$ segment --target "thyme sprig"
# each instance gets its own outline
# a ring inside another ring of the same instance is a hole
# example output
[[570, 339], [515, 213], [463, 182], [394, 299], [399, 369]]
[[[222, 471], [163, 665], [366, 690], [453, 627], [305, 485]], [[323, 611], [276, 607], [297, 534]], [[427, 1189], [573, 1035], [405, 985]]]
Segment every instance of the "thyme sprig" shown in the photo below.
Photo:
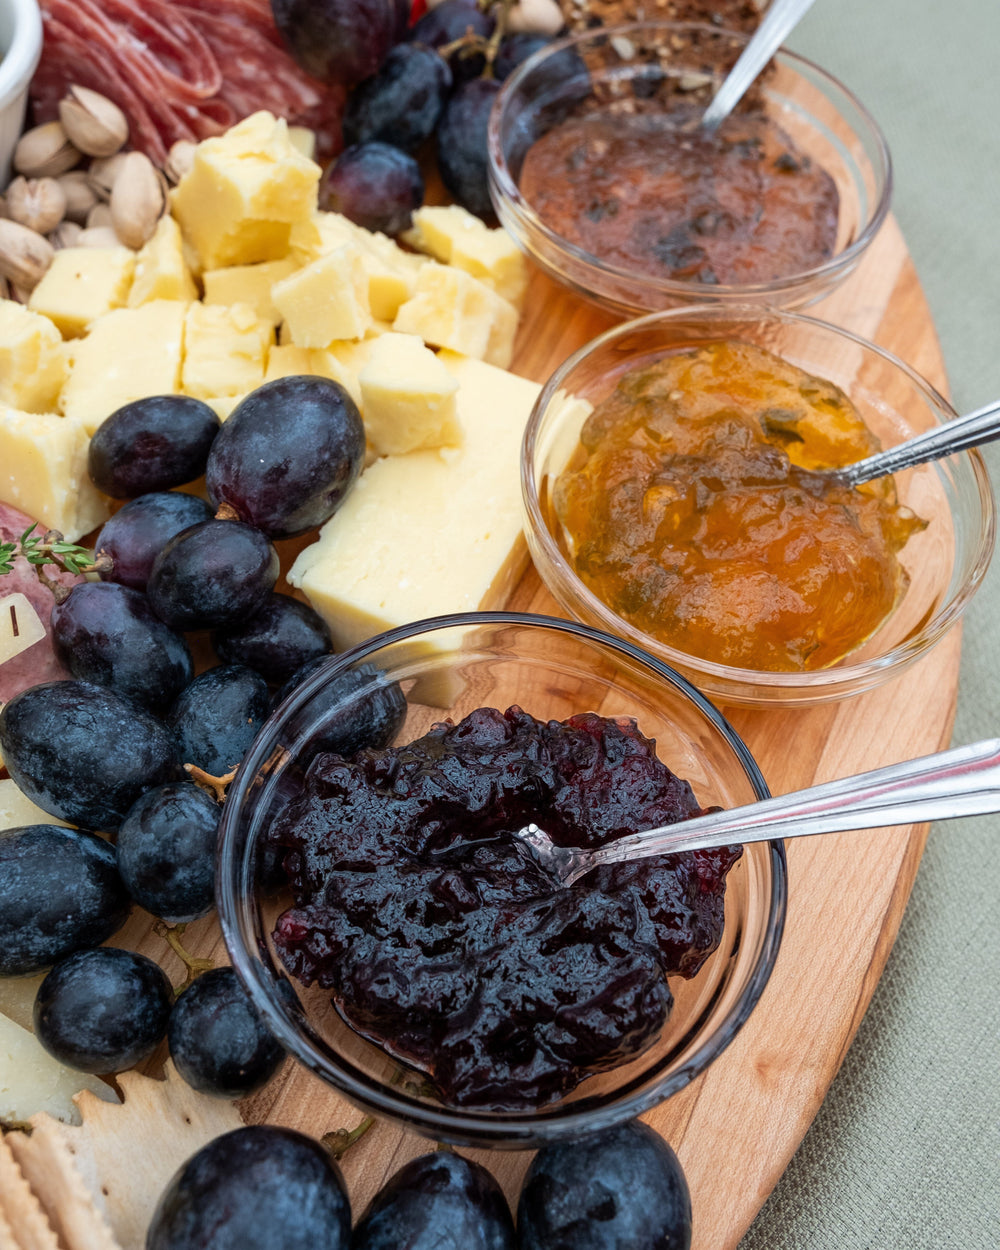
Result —
[[18, 539], [0, 543], [0, 576], [10, 574], [19, 555], [35, 568], [38, 578], [53, 594], [57, 602], [64, 601], [70, 590], [51, 579], [44, 572], [44, 566], [53, 565], [73, 575], [110, 572], [114, 566], [111, 557], [101, 554], [94, 556], [88, 548], [66, 541], [58, 530], [38, 531], [37, 523], [33, 523]]

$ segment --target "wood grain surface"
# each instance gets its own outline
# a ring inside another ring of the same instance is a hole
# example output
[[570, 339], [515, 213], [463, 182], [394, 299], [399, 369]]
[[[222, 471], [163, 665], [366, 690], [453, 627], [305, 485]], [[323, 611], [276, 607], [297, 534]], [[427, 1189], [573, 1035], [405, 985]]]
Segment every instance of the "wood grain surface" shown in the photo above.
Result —
[[[789, 899], [786, 931], [776, 967], [763, 997], [737, 1039], [704, 1075], [646, 1117], [677, 1150], [690, 1182], [694, 1212], [694, 1250], [730, 1250], [735, 1247], [785, 1168], [813, 1118], [854, 1036], [892, 947], [923, 848], [927, 829], [909, 827], [797, 840], [788, 845]], [[725, 709], [757, 759], [774, 794], [931, 752], [950, 740], [961, 639], [956, 629], [916, 667], [878, 691], [830, 706], [794, 711]], [[810, 312], [873, 339], [902, 357], [942, 390], [945, 384], [941, 355], [925, 300], [899, 230], [890, 218], [861, 266], [842, 288]], [[534, 274], [513, 365], [514, 371], [542, 382], [560, 361], [615, 320]], [[362, 1115], [310, 1073], [290, 1060], [275, 1080], [241, 1107], [245, 1119], [288, 1125], [316, 1135], [357, 1124]], [[425, 1140], [382, 1120], [347, 1153], [342, 1165], [356, 1214], [395, 1169], [428, 1148]], [[524, 1153], [462, 1152], [486, 1162], [514, 1201], [530, 1156]], [[181, 967], [139, 915], [116, 939], [162, 961], [176, 981]], [[531, 569], [516, 588], [508, 607], [562, 614]], [[190, 950], [226, 961], [217, 925], [211, 916], [190, 927], [184, 939]]]

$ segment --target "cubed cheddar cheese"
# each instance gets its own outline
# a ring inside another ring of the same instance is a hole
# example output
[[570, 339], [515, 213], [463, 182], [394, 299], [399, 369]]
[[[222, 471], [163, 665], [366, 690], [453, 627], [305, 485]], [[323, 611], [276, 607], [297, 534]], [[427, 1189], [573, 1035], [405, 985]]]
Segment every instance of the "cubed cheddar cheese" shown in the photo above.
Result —
[[373, 323], [368, 291], [368, 279], [360, 246], [349, 241], [333, 249], [276, 284], [272, 289], [272, 299], [287, 325], [292, 344], [300, 347], [325, 348], [334, 340], [363, 338]]
[[505, 230], [487, 227], [480, 219], [459, 205], [445, 206], [424, 206], [413, 213], [413, 227], [404, 236], [407, 243], [441, 262], [463, 270], [487, 284], [503, 298], [519, 308], [527, 285], [527, 269], [524, 257], [514, 241]]
[[276, 326], [281, 322], [282, 316], [274, 304], [271, 294], [272, 285], [287, 277], [299, 267], [295, 259], [285, 258], [280, 260], [263, 262], [254, 265], [236, 266], [206, 271], [203, 275], [204, 292], [203, 303], [211, 305], [230, 305], [238, 303], [249, 305], [258, 317]]
[[206, 397], [202, 400], [211, 408], [223, 423], [228, 418], [245, 396], [245, 394], [235, 394], [236, 395]]
[[356, 371], [344, 364], [332, 353], [323, 349], [300, 348], [294, 345], [279, 345], [272, 348], [269, 357], [264, 381], [269, 381], [284, 377], [302, 374], [326, 377], [341, 384], [359, 409], [361, 405], [361, 390]]
[[242, 395], [257, 387], [263, 381], [267, 355], [275, 336], [270, 321], [259, 318], [249, 305], [237, 304], [230, 306], [196, 303], [190, 305], [186, 316], [184, 361], [181, 376], [181, 389], [189, 396], [206, 399]]
[[102, 248], [72, 247], [56, 251], [50, 266], [29, 297], [28, 307], [50, 319], [66, 338], [84, 335], [92, 323], [110, 311], [124, 306], [127, 301], [135, 267], [136, 254], [126, 247]]
[[82, 425], [55, 414], [26, 413], [0, 405], [0, 500], [37, 519], [42, 530], [57, 529], [70, 541], [75, 542], [105, 521], [110, 514], [109, 502], [91, 483], [87, 470], [88, 434]]
[[426, 343], [484, 360], [505, 369], [510, 364], [518, 318], [516, 309], [487, 286], [462, 270], [432, 262], [422, 267], [418, 273], [415, 295], [401, 306], [393, 325], [394, 330], [404, 333], [419, 335]]
[[0, 403], [28, 412], [54, 411], [68, 372], [62, 338], [56, 326], [46, 317], [10, 300], [0, 300]]
[[315, 208], [320, 168], [291, 142], [286, 121], [261, 111], [243, 120], [224, 134], [198, 143], [190, 171], [183, 177], [172, 195], [172, 212], [197, 253], [204, 270], [283, 258], [287, 254], [292, 223], [310, 216]]
[[188, 302], [197, 298], [197, 289], [184, 253], [181, 231], [176, 221], [168, 215], [161, 218], [153, 235], [136, 256], [134, 274], [127, 302], [129, 307], [136, 307], [154, 300], [178, 300]]
[[113, 412], [124, 404], [153, 395], [176, 393], [180, 388], [185, 316], [189, 305], [181, 301], [155, 300], [133, 309], [123, 308], [108, 313], [93, 323], [87, 337], [71, 344], [71, 372], [60, 399], [60, 407], [68, 419], [82, 423], [90, 435]]
[[395, 455], [423, 449], [460, 445], [463, 433], [457, 419], [455, 396], [459, 382], [417, 336], [389, 333], [376, 339], [369, 359], [359, 375], [366, 435], [370, 446], [377, 455]]
[[458, 383], [456, 402], [464, 442], [460, 448], [416, 452], [379, 459], [364, 472], [336, 514], [324, 525], [317, 542], [301, 552], [289, 573], [289, 581], [301, 589], [330, 626], [337, 649], [347, 648], [382, 630], [436, 614], [489, 608], [503, 601], [528, 559], [522, 533], [519, 469], [520, 438], [540, 388], [536, 384], [478, 361], [443, 351], [439, 358]]

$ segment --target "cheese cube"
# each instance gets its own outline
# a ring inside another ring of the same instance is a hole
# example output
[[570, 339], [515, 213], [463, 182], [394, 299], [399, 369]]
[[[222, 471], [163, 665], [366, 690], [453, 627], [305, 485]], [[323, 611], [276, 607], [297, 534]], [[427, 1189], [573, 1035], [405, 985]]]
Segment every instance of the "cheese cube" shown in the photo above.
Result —
[[271, 349], [264, 381], [300, 374], [326, 377], [338, 382], [344, 387], [356, 405], [361, 408], [361, 390], [356, 372], [345, 365], [330, 351], [297, 347], [293, 345], [279, 345]]
[[72, 247], [56, 251], [50, 266], [29, 297], [28, 308], [47, 316], [66, 338], [82, 336], [93, 322], [110, 311], [124, 306], [127, 300], [135, 266], [136, 254], [125, 247], [104, 248]]
[[67, 365], [61, 335], [55, 325], [47, 318], [11, 300], [0, 300], [0, 403], [29, 412], [54, 411], [67, 374]]
[[261, 111], [241, 121], [223, 135], [203, 141], [196, 147], [192, 167], [179, 183], [172, 196], [172, 212], [198, 254], [204, 270], [279, 259], [287, 255], [291, 225], [314, 212], [320, 167], [299, 151], [289, 136], [286, 121]]
[[225, 422], [246, 394], [237, 394], [228, 396], [214, 397], [206, 397], [202, 400], [216, 413], [220, 421]]
[[237, 304], [231, 306], [207, 305], [197, 302], [190, 305], [187, 313], [185, 331], [185, 354], [181, 377], [181, 386], [185, 394], [198, 398], [210, 398], [241, 395], [259, 386], [263, 380], [267, 354], [274, 339], [273, 325], [258, 317], [249, 305]]
[[413, 226], [404, 237], [408, 244], [470, 274], [488, 285], [506, 300], [519, 307], [527, 285], [527, 268], [523, 254], [505, 229], [491, 229], [477, 217], [460, 206], [423, 206], [413, 213]]
[[463, 435], [462, 448], [418, 452], [382, 458], [366, 469], [336, 514], [324, 525], [317, 542], [300, 553], [287, 579], [302, 590], [330, 627], [338, 650], [355, 644], [379, 631], [436, 614], [488, 608], [502, 603], [526, 564], [527, 554], [522, 534], [519, 458], [522, 433], [540, 388], [535, 384], [478, 361], [443, 352], [439, 358], [458, 383], [457, 412]]
[[517, 310], [484, 284], [460, 269], [430, 262], [421, 269], [417, 276], [415, 296], [401, 306], [393, 325], [393, 330], [420, 336], [428, 344], [449, 349], [506, 368], [510, 363], [517, 324]]
[[0, 1123], [13, 1126], [26, 1123], [32, 1116], [44, 1111], [62, 1122], [80, 1124], [80, 1115], [72, 1099], [75, 1094], [86, 1088], [105, 1101], [118, 1102], [115, 1092], [98, 1077], [67, 1067], [51, 1056], [28, 1030], [0, 1013]]
[[0, 404], [0, 500], [37, 519], [42, 529], [57, 529], [70, 541], [75, 542], [105, 521], [110, 514], [109, 502], [94, 488], [87, 471], [88, 434], [83, 427], [56, 414], [25, 413]]
[[289, 125], [288, 130], [289, 141], [300, 153], [310, 160], [315, 160], [316, 142], [316, 133], [308, 127]]
[[293, 273], [298, 267], [296, 261], [286, 258], [281, 260], [264, 262], [255, 265], [235, 266], [206, 271], [203, 276], [205, 304], [214, 305], [218, 304], [229, 305], [239, 303], [249, 305], [260, 319], [265, 320], [276, 326], [281, 322], [282, 316], [273, 303], [271, 289], [273, 285]]
[[153, 235], [136, 256], [134, 275], [127, 302], [129, 307], [136, 307], [153, 300], [178, 300], [187, 302], [196, 299], [198, 292], [185, 256], [180, 228], [172, 217], [164, 216], [159, 222]]
[[455, 395], [459, 383], [419, 337], [389, 332], [377, 339], [369, 360], [359, 375], [366, 435], [374, 452], [379, 455], [401, 454], [421, 449], [459, 445], [463, 435], [457, 419]]
[[63, 391], [60, 405], [67, 418], [82, 422], [90, 435], [113, 412], [126, 403], [152, 395], [176, 393], [180, 387], [185, 314], [189, 305], [180, 301], [155, 300], [136, 308], [114, 310], [94, 322], [87, 337], [73, 344], [70, 376]]
[[325, 348], [336, 339], [362, 339], [373, 323], [368, 293], [368, 280], [360, 248], [352, 241], [337, 247], [278, 283], [272, 289], [272, 298], [288, 327], [292, 343], [302, 347]]

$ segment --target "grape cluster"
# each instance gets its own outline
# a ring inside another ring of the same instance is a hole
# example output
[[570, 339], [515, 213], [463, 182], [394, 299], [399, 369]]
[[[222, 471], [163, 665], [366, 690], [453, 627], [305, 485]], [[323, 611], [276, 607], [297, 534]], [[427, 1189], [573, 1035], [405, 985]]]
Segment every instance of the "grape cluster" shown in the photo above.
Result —
[[410, 227], [412, 211], [423, 203], [424, 183], [418, 158], [433, 144], [442, 181], [453, 198], [466, 209], [490, 221], [494, 217], [487, 184], [487, 120], [501, 83], [525, 58], [552, 41], [549, 35], [503, 32], [508, 12], [500, 5], [488, 11], [474, 0], [444, 0], [408, 25], [408, 0], [401, 0], [405, 17], [386, 0], [380, 7], [372, 0], [274, 0], [275, 21], [294, 55], [309, 73], [352, 87], [343, 116], [344, 150], [325, 172], [320, 188], [320, 208], [341, 213], [368, 229], [394, 235]]
[[286, 1129], [263, 1126], [239, 1129], [208, 1144], [179, 1169], [162, 1196], [148, 1229], [147, 1250], [199, 1250], [203, 1247], [313, 1246], [336, 1250], [571, 1250], [688, 1250], [691, 1243], [691, 1202], [686, 1181], [674, 1151], [653, 1131], [637, 1121], [540, 1150], [531, 1164], [517, 1204], [516, 1223], [498, 1183], [483, 1166], [447, 1150], [416, 1157], [391, 1176], [351, 1228], [351, 1213], [339, 1168], [314, 1140]]
[[[136, 903], [166, 925], [181, 926], [208, 914], [214, 905], [215, 859], [224, 783], [239, 765], [284, 683], [292, 686], [332, 652], [329, 628], [309, 606], [273, 590], [280, 569], [274, 541], [321, 525], [338, 508], [360, 472], [366, 444], [360, 414], [345, 389], [326, 378], [300, 376], [269, 383], [243, 400], [223, 428], [206, 404], [176, 396], [159, 396], [126, 405], [108, 417], [91, 440], [89, 469], [97, 486], [126, 502], [97, 536], [99, 580], [58, 587], [52, 613], [52, 643], [71, 678], [32, 686], [11, 697], [0, 713], [0, 753], [13, 781], [44, 812], [77, 828], [38, 824], [0, 831], [0, 976], [46, 973], [35, 1002], [35, 1028], [41, 1044], [69, 1066], [97, 1073], [115, 1073], [139, 1063], [167, 1038], [178, 1071], [198, 1089], [232, 1099], [250, 1093], [272, 1074], [282, 1055], [230, 968], [202, 974], [177, 998], [156, 962], [108, 945]], [[220, 663], [196, 676], [189, 631], [208, 629]], [[377, 698], [368, 710], [369, 731], [351, 721], [351, 743], [382, 737], [388, 722]], [[203, 476], [213, 504], [177, 489]]]

